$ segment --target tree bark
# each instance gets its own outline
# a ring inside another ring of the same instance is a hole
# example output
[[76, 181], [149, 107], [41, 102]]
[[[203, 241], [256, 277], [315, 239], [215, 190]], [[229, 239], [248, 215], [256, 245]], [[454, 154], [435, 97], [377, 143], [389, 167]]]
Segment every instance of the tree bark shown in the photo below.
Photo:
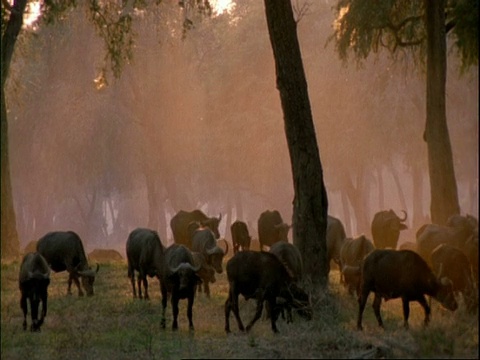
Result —
[[311, 281], [312, 286], [321, 289], [326, 288], [328, 277], [328, 266], [326, 254], [326, 233], [328, 206], [328, 201], [323, 179], [323, 174], [308, 94], [307, 84], [305, 76], [292, 8], [291, 0], [264, 0], [267, 23], [276, 66], [276, 81], [280, 96], [284, 118], [284, 122], [292, 169], [294, 192], [292, 224], [293, 228], [293, 242], [299, 249], [303, 257], [306, 281]]
[[445, 17], [445, 0], [425, 0], [426, 25], [427, 33], [427, 93], [425, 141], [427, 142], [431, 200], [430, 210], [432, 223], [445, 224], [449, 216], [460, 212], [451, 145], [447, 126], [445, 96], [446, 78], [446, 40]]
[[1, 258], [17, 257], [20, 252], [20, 245], [16, 225], [16, 221], [11, 183], [9, 156], [8, 127], [5, 92], [5, 86], [9, 71], [15, 45], [23, 24], [23, 15], [25, 11], [27, 0], [17, 0], [14, 4], [10, 12], [10, 16], [3, 35], [1, 43], [1, 128], [1, 150], [1, 216]]

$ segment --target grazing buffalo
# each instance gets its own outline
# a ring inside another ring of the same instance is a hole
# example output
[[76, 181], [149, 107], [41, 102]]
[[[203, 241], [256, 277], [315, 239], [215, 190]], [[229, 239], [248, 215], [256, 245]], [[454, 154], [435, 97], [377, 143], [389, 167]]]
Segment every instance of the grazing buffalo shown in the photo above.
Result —
[[438, 278], [445, 277], [449, 278], [452, 282], [454, 293], [462, 294], [467, 311], [471, 313], [477, 309], [478, 305], [478, 296], [469, 261], [467, 257], [460, 249], [446, 244], [441, 244], [434, 249], [431, 255], [432, 268], [437, 277]]
[[205, 294], [209, 299], [210, 293], [209, 283], [215, 283], [216, 281], [215, 275], [215, 271], [213, 267], [207, 264], [206, 258], [204, 254], [197, 252], [192, 252], [195, 267], [200, 266], [200, 269], [197, 274], [201, 280], [198, 287], [198, 292], [202, 292], [202, 283], [203, 285], [203, 290]]
[[[249, 331], [257, 320], [261, 317], [264, 302], [267, 301], [272, 312], [270, 317], [271, 321], [271, 327], [273, 332], [278, 332], [276, 322], [279, 311], [277, 304], [277, 298], [283, 298], [288, 306], [298, 309], [300, 315], [308, 319], [312, 319], [312, 311], [308, 299], [308, 295], [296, 285], [291, 275], [292, 270], [287, 270], [287, 268], [274, 254], [267, 252], [247, 251], [237, 252], [226, 264], [227, 277], [229, 282], [229, 294], [225, 304], [225, 331], [230, 334], [230, 324], [229, 319], [231, 310], [234, 314], [240, 331]], [[257, 301], [256, 314], [245, 329], [239, 315], [239, 295], [243, 295], [246, 300], [254, 297]]]
[[373, 242], [376, 248], [380, 249], [389, 248], [396, 249], [401, 229], [402, 230], [407, 229], [407, 225], [404, 223], [407, 218], [407, 213], [402, 210], [405, 217], [401, 218], [391, 209], [389, 210], [384, 210], [376, 213], [372, 221], [371, 228]]
[[379, 326], [384, 327], [380, 312], [382, 298], [386, 300], [402, 298], [403, 308], [404, 327], [408, 329], [409, 307], [410, 301], [417, 301], [424, 309], [425, 315], [424, 324], [428, 325], [430, 318], [430, 308], [424, 295], [432, 296], [446, 308], [452, 311], [456, 310], [458, 306], [455, 299], [451, 281], [445, 277], [438, 279], [424, 260], [415, 252], [408, 250], [376, 249], [367, 256], [364, 260], [361, 273], [361, 290], [358, 300], [359, 306], [357, 328], [362, 331], [362, 315], [370, 292], [375, 292], [373, 307]]
[[165, 313], [167, 305], [167, 296], [171, 296], [171, 303], [173, 314], [172, 330], [178, 330], [179, 299], [187, 299], [187, 315], [189, 323], [189, 329], [194, 331], [193, 316], [193, 307], [197, 283], [201, 281], [197, 274], [201, 266], [194, 266], [194, 261], [190, 250], [185, 246], [177, 244], [173, 244], [166, 249], [165, 254], [165, 265], [164, 278], [162, 282], [162, 313], [161, 326], [165, 329]]
[[129, 234], [126, 245], [126, 252], [128, 264], [128, 276], [131, 282], [133, 293], [135, 299], [137, 296], [135, 284], [135, 271], [138, 271], [138, 296], [142, 300], [142, 289], [141, 285], [143, 281], [145, 295], [144, 299], [149, 300], [147, 275], [150, 277], [157, 277], [161, 284], [163, 274], [165, 261], [164, 248], [157, 232], [153, 230], [145, 228], [137, 228]]
[[218, 245], [213, 232], [208, 228], [200, 228], [195, 231], [192, 238], [192, 251], [202, 253], [205, 257], [207, 265], [212, 266], [217, 273], [221, 274], [223, 270], [222, 264], [225, 254], [228, 253], [228, 244], [225, 240], [226, 247], [225, 251]]
[[192, 249], [192, 236], [194, 231], [199, 227], [208, 227], [213, 232], [215, 239], [219, 239], [220, 235], [218, 229], [219, 224], [222, 218], [221, 213], [218, 218], [216, 217], [209, 217], [199, 210], [194, 210], [190, 212], [181, 210], [171, 218], [170, 224], [175, 243], [185, 245], [187, 248]]
[[93, 286], [96, 274], [98, 273], [99, 267], [98, 263], [96, 270], [90, 269], [82, 241], [78, 235], [72, 231], [54, 231], [46, 234], [37, 242], [37, 251], [45, 258], [51, 269], [55, 272], [61, 272], [66, 270], [69, 274], [67, 294], [71, 294], [71, 286], [73, 281], [77, 287], [79, 297], [84, 295], [78, 278], [80, 277], [84, 289], [88, 296], [93, 296], [94, 292]]
[[231, 232], [233, 247], [233, 251], [235, 255], [239, 250], [250, 250], [251, 237], [248, 230], [247, 224], [243, 221], [237, 220], [232, 224], [230, 228]]
[[327, 241], [327, 262], [329, 265], [329, 270], [331, 261], [335, 262], [341, 271], [340, 255], [340, 251], [346, 238], [346, 234], [344, 226], [338, 218], [328, 215], [327, 220], [326, 243]]
[[279, 241], [274, 244], [270, 247], [269, 252], [273, 254], [285, 265], [291, 276], [293, 280], [297, 282], [301, 280], [303, 275], [303, 262], [301, 254], [297, 247], [293, 244], [283, 241]]
[[101, 249], [95, 248], [97, 249], [92, 250], [88, 255], [89, 260], [93, 260], [100, 263], [118, 262], [123, 261], [123, 257], [122, 256], [117, 250], [111, 249]]
[[258, 221], [258, 231], [260, 246], [260, 250], [263, 251], [265, 246], [269, 247], [273, 244], [278, 241], [284, 241], [288, 242], [288, 233], [290, 229], [290, 225], [284, 223], [280, 213], [276, 210], [271, 211], [267, 210], [260, 214]]
[[[23, 323], [23, 329], [27, 330], [27, 321], [28, 307], [27, 300], [30, 304], [31, 318], [32, 322], [30, 328], [31, 331], [39, 331], [42, 324], [47, 313], [47, 309], [48, 287], [50, 283], [50, 268], [47, 262], [43, 256], [37, 252], [33, 253], [28, 253], [24, 256], [20, 267], [19, 276], [19, 285], [21, 296], [20, 305], [23, 311], [24, 318]], [[40, 319], [38, 319], [39, 302], [42, 302], [42, 310]]]
[[440, 244], [447, 244], [458, 248], [465, 252], [468, 257], [469, 255], [466, 250], [466, 243], [473, 237], [478, 237], [478, 222], [475, 222], [476, 219], [471, 216], [453, 215], [448, 220], [446, 226], [435, 224], [429, 224], [422, 226], [421, 230], [417, 231], [417, 244], [418, 252], [430, 265], [430, 256], [433, 250]]
[[356, 238], [347, 238], [342, 246], [340, 256], [342, 281], [347, 288], [350, 295], [354, 295], [355, 290], [359, 295], [360, 275], [361, 266], [366, 255], [367, 255], [374, 250], [374, 246], [371, 240], [370, 240], [363, 235]]
[[[298, 284], [301, 280], [303, 276], [303, 262], [301, 254], [297, 247], [293, 244], [284, 241], [280, 241], [273, 244], [270, 248], [269, 252], [275, 255], [284, 265], [292, 278], [292, 280]], [[287, 323], [292, 321], [291, 309], [286, 303], [286, 308], [288, 316], [287, 319]], [[270, 316], [270, 311], [269, 306], [267, 301], [267, 318], [271, 317]], [[285, 317], [282, 310], [282, 317], [285, 318]]]

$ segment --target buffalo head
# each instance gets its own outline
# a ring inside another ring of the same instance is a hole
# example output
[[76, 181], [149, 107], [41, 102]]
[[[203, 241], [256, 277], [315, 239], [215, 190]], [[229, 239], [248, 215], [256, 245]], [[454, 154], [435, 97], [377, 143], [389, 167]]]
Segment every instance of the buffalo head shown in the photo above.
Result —
[[99, 270], [99, 264], [97, 264], [96, 270], [89, 268], [85, 270], [78, 270], [76, 271], [81, 278], [82, 285], [85, 290], [87, 294], [87, 296], [92, 296], [94, 295], [94, 291], [93, 286], [95, 279], [95, 277]]

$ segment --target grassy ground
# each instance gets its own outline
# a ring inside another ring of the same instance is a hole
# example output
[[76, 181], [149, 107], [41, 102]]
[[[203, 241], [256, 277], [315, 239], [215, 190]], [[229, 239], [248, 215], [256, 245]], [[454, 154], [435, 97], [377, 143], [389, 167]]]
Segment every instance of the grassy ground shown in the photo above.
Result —
[[[446, 312], [433, 300], [432, 321], [427, 328], [423, 328], [423, 309], [416, 303], [411, 303], [410, 330], [403, 330], [401, 300], [392, 300], [381, 305], [386, 331], [378, 328], [371, 306], [373, 295], [369, 298], [364, 315], [364, 332], [356, 331], [357, 303], [339, 284], [337, 270], [331, 273], [329, 291], [314, 303], [314, 319], [308, 322], [296, 316], [292, 325], [280, 319], [278, 323], [279, 334], [272, 334], [269, 321], [259, 320], [248, 334], [239, 333], [233, 314], [230, 319], [232, 332], [228, 337], [224, 331], [224, 303], [227, 297], [228, 285], [225, 274], [218, 275], [216, 283], [211, 285], [212, 297], [208, 299], [202, 294], [197, 295], [194, 306], [194, 334], [188, 331], [185, 301], [180, 302], [179, 331], [171, 332], [172, 313], [170, 303], [167, 309], [167, 330], [160, 329], [161, 298], [157, 279], [149, 279], [151, 301], [133, 300], [125, 262], [101, 265], [95, 285], [95, 295], [91, 298], [66, 295], [67, 273], [52, 273], [49, 294], [48, 313], [40, 334], [22, 330], [23, 315], [19, 305], [20, 294], [18, 284], [19, 262], [12, 262], [1, 266], [1, 358], [6, 359], [119, 359], [241, 358], [478, 358], [478, 316], [467, 316], [462, 305], [456, 313]], [[240, 313], [245, 325], [252, 318], [255, 302], [240, 299]]]

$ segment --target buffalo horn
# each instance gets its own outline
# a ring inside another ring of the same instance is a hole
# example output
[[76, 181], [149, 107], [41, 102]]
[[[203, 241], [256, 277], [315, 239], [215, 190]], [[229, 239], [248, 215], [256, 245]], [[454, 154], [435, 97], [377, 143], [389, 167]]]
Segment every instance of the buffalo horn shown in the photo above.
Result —
[[400, 218], [401, 223], [402, 222], [406, 221], [407, 217], [407, 215], [406, 211], [402, 210], [400, 211], [404, 213], [404, 218]]
[[207, 255], [220, 254], [224, 252], [223, 249], [221, 249], [218, 245], [216, 246], [215, 246], [211, 248], [206, 250]]

